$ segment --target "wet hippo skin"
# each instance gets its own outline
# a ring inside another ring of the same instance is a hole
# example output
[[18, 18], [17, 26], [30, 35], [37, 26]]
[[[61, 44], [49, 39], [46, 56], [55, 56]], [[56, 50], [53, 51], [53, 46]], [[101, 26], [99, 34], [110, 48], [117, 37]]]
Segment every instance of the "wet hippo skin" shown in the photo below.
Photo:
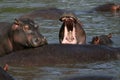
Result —
[[46, 44], [47, 42], [44, 36], [42, 36], [38, 30], [38, 25], [32, 20], [25, 18], [23, 19], [14, 19], [16, 20], [12, 23], [2, 22], [0, 24], [0, 56], [2, 56], [9, 53], [13, 51], [15, 51], [27, 48], [36, 47]]
[[62, 44], [85, 44], [86, 42], [86, 34], [83, 28], [83, 25], [82, 24], [74, 14], [66, 13], [67, 14], [63, 14], [63, 16], [59, 19], [62, 23], [62, 25], [59, 32], [59, 42]]
[[49, 44], [38, 48], [36, 48], [25, 50], [14, 52], [8, 55], [4, 56], [0, 58], [0, 64], [4, 64], [20, 66], [44, 66], [48, 65], [63, 64], [71, 64], [82, 63], [86, 63], [100, 61], [104, 61], [120, 59], [120, 48], [116, 48], [104, 46], [96, 45], [78, 45], [64, 44], [60, 45], [62, 44]]
[[63, 9], [51, 8], [42, 8], [44, 9], [33, 10], [33, 11], [28, 13], [21, 16], [20, 18], [27, 18], [34, 19], [39, 17], [45, 19], [50, 19], [54, 20], [59, 19], [62, 15], [63, 13], [67, 12], [71, 12], [71, 13], [73, 12], [69, 11]]
[[13, 76], [11, 76], [5, 71], [0, 67], [0, 80], [15, 80], [11, 77]]

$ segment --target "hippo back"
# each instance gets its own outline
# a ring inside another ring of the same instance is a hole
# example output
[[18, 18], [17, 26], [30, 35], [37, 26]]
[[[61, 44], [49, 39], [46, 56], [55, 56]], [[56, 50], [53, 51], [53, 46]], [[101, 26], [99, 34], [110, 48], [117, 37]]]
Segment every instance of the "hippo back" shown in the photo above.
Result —
[[26, 66], [45, 66], [59, 64], [75, 64], [84, 63], [100, 61], [104, 61], [115, 60], [120, 59], [120, 48], [116, 48], [104, 46], [96, 45], [75, 45], [61, 44], [63, 45], [57, 44], [50, 44], [37, 48], [31, 49], [19, 51], [20, 52], [15, 52], [11, 54], [4, 56], [0, 58], [0, 63], [4, 65], [5, 64], [7, 63], [9, 65]]
[[40, 17], [44, 19], [53, 19], [54, 20], [59, 19], [60, 16], [65, 12], [70, 12], [72, 11], [68, 11], [63, 9], [51, 8], [42, 8], [44, 9], [35, 10], [29, 13], [23, 15], [19, 18], [27, 18], [34, 19]]

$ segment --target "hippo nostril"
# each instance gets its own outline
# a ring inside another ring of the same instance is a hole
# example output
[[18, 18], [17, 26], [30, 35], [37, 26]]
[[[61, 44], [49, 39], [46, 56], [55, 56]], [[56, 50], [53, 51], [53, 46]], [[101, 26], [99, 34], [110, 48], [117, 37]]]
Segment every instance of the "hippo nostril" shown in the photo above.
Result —
[[46, 39], [46, 37], [42, 37], [44, 38], [41, 40], [45, 41]]
[[48, 44], [46, 37], [43, 37], [42, 41], [44, 44]]
[[36, 38], [35, 40], [36, 44], [38, 42], [42, 42], [46, 41], [46, 38], [44, 37], [42, 38]]
[[45, 37], [42, 38], [38, 37], [36, 39], [35, 37], [32, 41], [33, 46], [35, 47], [40, 46], [48, 43], [47, 42], [47, 41]]
[[35, 42], [39, 42], [40, 40], [40, 38], [36, 38], [35, 41]]

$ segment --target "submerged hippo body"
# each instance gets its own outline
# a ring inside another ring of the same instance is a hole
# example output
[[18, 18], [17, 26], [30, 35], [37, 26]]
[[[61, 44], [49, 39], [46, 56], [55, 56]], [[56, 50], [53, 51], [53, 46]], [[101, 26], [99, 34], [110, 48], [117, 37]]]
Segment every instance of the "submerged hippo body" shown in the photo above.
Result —
[[70, 12], [72, 11], [68, 11], [63, 9], [51, 8], [45, 8], [43, 9], [35, 10], [27, 14], [21, 16], [20, 18], [27, 18], [34, 19], [40, 17], [46, 19], [50, 19], [54, 20], [59, 19], [61, 15], [65, 12]]
[[62, 44], [85, 44], [86, 42], [86, 34], [83, 28], [82, 27], [82, 23], [76, 18], [74, 14], [64, 14], [60, 19], [61, 23], [62, 21], [63, 23], [60, 29], [59, 34], [59, 42]]
[[61, 44], [50, 44], [37, 48], [36, 48], [25, 50], [20, 51], [12, 53], [8, 55], [4, 56], [0, 58], [0, 64], [6, 65], [5, 64], [11, 65], [24, 66], [43, 66], [59, 64], [74, 64], [90, 62], [102, 61], [109, 60], [119, 59], [120, 53], [120, 48], [116, 48], [104, 46], [94, 45], [79, 45], [65, 44], [59, 45]]
[[93, 9], [96, 11], [101, 12], [119, 12], [120, 10], [120, 4], [111, 3], [108, 3], [101, 5]]
[[11, 77], [13, 76], [11, 76], [5, 71], [0, 67], [0, 80], [15, 80]]
[[15, 22], [11, 24], [9, 23], [0, 23], [1, 24], [0, 27], [0, 56], [2, 56], [11, 52], [12, 51], [20, 50], [26, 48], [32, 47], [36, 47], [46, 44], [46, 39], [40, 34], [38, 30], [38, 26], [33, 22], [35, 21], [25, 18], [24, 19], [20, 19], [20, 20], [15, 19]]
[[102, 35], [93, 37], [91, 43], [90, 41], [91, 44], [100, 45], [110, 45], [114, 42], [111, 40], [112, 34], [110, 33], [107, 35]]

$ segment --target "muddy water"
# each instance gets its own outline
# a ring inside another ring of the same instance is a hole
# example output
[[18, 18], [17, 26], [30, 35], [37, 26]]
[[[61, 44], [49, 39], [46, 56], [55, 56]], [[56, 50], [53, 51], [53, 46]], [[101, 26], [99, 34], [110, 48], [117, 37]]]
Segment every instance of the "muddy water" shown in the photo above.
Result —
[[[91, 10], [93, 8], [98, 5], [103, 4], [106, 2], [112, 2], [110, 1], [117, 3], [120, 1], [118, 0], [0, 0], [0, 21], [10, 22], [14, 21], [14, 18], [17, 18], [24, 14], [25, 14], [33, 10], [40, 9], [47, 7], [55, 7], [60, 9], [64, 9], [71, 10], [75, 13], [76, 13], [77, 17], [80, 19], [84, 26], [83, 28], [85, 29], [87, 36], [87, 43], [91, 40], [93, 36], [105, 34], [112, 33], [112, 39], [114, 43], [112, 46], [115, 47], [120, 47], [120, 17], [118, 14], [114, 14], [106, 13], [107, 14], [101, 13], [88, 13], [87, 11]], [[53, 66], [31, 67], [32, 66], [26, 67], [20, 67], [10, 66], [10, 68], [9, 73], [14, 76], [16, 80], [61, 80], [64, 78], [74, 76], [94, 75], [100, 75], [113, 76], [118, 78], [118, 80], [120, 79], [120, 61], [118, 60], [116, 61], [104, 62], [100, 62], [85, 64], [68, 65], [62, 64], [64, 65], [59, 65], [57, 64]], [[47, 39], [49, 44], [50, 43], [59, 43], [58, 39], [58, 35], [59, 29], [62, 23], [60, 21], [56, 20], [50, 20], [41, 18], [37, 18], [36, 21], [40, 26], [40, 31]]]

